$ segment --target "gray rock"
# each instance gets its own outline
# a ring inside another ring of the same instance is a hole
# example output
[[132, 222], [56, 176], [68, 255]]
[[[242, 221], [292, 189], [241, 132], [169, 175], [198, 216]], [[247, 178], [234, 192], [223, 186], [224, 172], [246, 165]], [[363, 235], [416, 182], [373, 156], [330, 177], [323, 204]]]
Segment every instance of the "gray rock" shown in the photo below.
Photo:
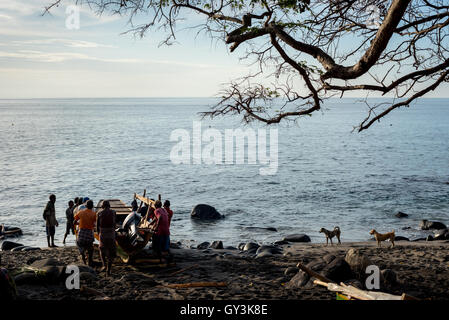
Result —
[[247, 243], [239, 243], [238, 248], [239, 250], [243, 251], [246, 244]]
[[358, 250], [356, 249], [350, 249], [346, 254], [345, 259], [344, 259], [348, 264], [355, 275], [365, 279], [366, 276], [366, 270], [367, 266], [372, 265], [373, 265], [372, 261]]
[[208, 242], [204, 242], [200, 244], [197, 246], [197, 249], [204, 250], [202, 249], [207, 249], [210, 245], [210, 243]]
[[325, 268], [327, 264], [323, 259], [317, 258], [317, 259], [310, 261], [312, 262], [307, 263], [306, 267], [313, 270], [313, 271], [320, 272]]
[[25, 252], [30, 251], [40, 251], [41, 249], [42, 248], [34, 247], [25, 247], [24, 249], [23, 247], [21, 251]]
[[3, 241], [1, 246], [1, 250], [4, 251], [9, 251], [14, 248], [18, 247], [22, 247], [25, 245], [9, 241]]
[[408, 217], [408, 214], [407, 214], [403, 212], [400, 211], [394, 215], [397, 217], [400, 218]]
[[255, 249], [256, 251], [259, 247], [259, 245], [255, 243], [251, 242], [247, 243], [246, 243], [243, 249], [243, 251], [247, 251]]
[[420, 223], [419, 227], [423, 230], [441, 229], [445, 229], [447, 228], [446, 225], [440, 222], [430, 221], [426, 220], [422, 220]]
[[209, 205], [205, 204], [198, 204], [192, 209], [191, 214], [191, 218], [202, 220], [205, 220], [220, 219], [224, 217], [213, 207]]
[[330, 264], [336, 257], [336, 256], [332, 254], [328, 254], [324, 256], [323, 255], [323, 260], [328, 264]]
[[37, 276], [35, 272], [24, 272], [19, 274], [14, 277], [14, 281], [16, 285], [41, 285], [45, 282]]
[[60, 266], [64, 265], [63, 263], [53, 258], [49, 258], [47, 259], [37, 260], [32, 263], [31, 266], [35, 268], [41, 269], [46, 266]]
[[302, 271], [299, 271], [285, 286], [286, 289], [294, 289], [301, 288], [305, 286], [306, 286], [310, 279], [310, 276]]
[[215, 249], [223, 249], [223, 242], [221, 241], [214, 241], [210, 246], [210, 248]]
[[323, 270], [323, 275], [329, 279], [334, 281], [337, 283], [339, 283], [346, 280], [352, 279], [354, 276], [351, 269], [349, 265], [345, 260], [345, 259], [341, 257], [337, 257], [330, 262]]
[[94, 281], [96, 279], [96, 275], [95, 275], [90, 272], [80, 272], [80, 281]]
[[231, 250], [236, 250], [238, 249], [232, 246], [227, 246], [225, 247], [224, 248], [224, 249]]
[[274, 255], [271, 252], [267, 251], [263, 251], [259, 253], [256, 252], [256, 256], [255, 259], [263, 258], [267, 257], [271, 257]]
[[22, 251], [22, 250], [27, 248], [29, 246], [17, 246], [19, 247], [15, 247], [10, 250], [11, 252]]
[[280, 240], [273, 243], [276, 245], [282, 245], [290, 243], [288, 241]]
[[305, 234], [291, 234], [293, 235], [288, 235], [282, 239], [283, 241], [294, 242], [311, 242], [310, 237]]
[[430, 235], [428, 235], [426, 239], [426, 241], [432, 241], [435, 239]]
[[279, 248], [274, 246], [266, 245], [262, 245], [257, 249], [256, 254], [259, 255], [260, 253], [267, 252], [271, 254], [282, 254], [282, 250]]
[[285, 269], [284, 274], [285, 275], [295, 274], [299, 272], [299, 269], [296, 267], [289, 267]]
[[393, 286], [397, 284], [397, 276], [395, 272], [393, 270], [389, 269], [386, 269], [381, 271], [381, 277], [383, 280], [384, 285], [391, 286]]

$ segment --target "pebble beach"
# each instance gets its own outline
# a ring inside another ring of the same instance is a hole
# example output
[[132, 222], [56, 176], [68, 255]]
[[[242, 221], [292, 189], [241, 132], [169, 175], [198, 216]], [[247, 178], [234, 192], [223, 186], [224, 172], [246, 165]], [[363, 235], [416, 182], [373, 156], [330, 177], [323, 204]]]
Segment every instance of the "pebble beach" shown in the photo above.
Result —
[[[238, 248], [228, 247], [224, 249], [204, 248], [182, 248], [176, 243], [172, 244], [173, 263], [167, 265], [141, 262], [127, 265], [116, 258], [111, 277], [99, 271], [101, 266], [97, 248], [94, 254], [95, 265], [91, 268], [81, 264], [77, 248], [72, 246], [52, 248], [22, 252], [1, 251], [1, 266], [8, 269], [11, 274], [18, 270], [31, 267], [46, 270], [46, 274], [38, 276], [29, 272], [16, 274], [15, 278], [19, 300], [148, 300], [152, 299], [175, 300], [215, 300], [226, 299], [233, 300], [270, 299], [283, 300], [287, 299], [302, 300], [335, 300], [335, 293], [313, 283], [313, 279], [297, 268], [298, 262], [335, 281], [341, 281], [363, 289], [363, 274], [357, 274], [356, 265], [348, 255], [354, 254], [377, 266], [381, 272], [381, 282], [380, 291], [397, 295], [404, 293], [420, 299], [448, 300], [449, 274], [449, 240], [436, 241], [398, 241], [392, 249], [387, 241], [379, 249], [375, 241], [345, 243], [327, 246], [323, 244], [280, 242], [272, 245], [243, 244]], [[80, 265], [80, 289], [68, 290], [65, 285], [67, 265]], [[151, 250], [145, 249], [143, 253], [151, 257]]]

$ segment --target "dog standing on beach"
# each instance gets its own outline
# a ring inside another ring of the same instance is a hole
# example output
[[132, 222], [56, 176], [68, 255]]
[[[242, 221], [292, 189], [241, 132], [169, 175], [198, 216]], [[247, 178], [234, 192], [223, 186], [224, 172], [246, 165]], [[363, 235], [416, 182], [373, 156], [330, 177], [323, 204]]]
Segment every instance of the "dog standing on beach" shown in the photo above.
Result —
[[332, 239], [334, 236], [337, 237], [339, 245], [340, 243], [341, 245], [340, 236], [341, 232], [339, 227], [337, 226], [333, 228], [335, 229], [331, 231], [324, 228], [321, 228], [319, 232], [322, 233], [324, 233], [326, 237], [326, 245], [328, 245], [328, 242], [330, 239], [331, 245], [333, 244]]
[[372, 229], [369, 233], [374, 236], [378, 244], [378, 247], [381, 247], [381, 242], [389, 239], [392, 244], [391, 248], [392, 247], [394, 247], [395, 232], [394, 230], [391, 232], [383, 234], [379, 233], [374, 229]]

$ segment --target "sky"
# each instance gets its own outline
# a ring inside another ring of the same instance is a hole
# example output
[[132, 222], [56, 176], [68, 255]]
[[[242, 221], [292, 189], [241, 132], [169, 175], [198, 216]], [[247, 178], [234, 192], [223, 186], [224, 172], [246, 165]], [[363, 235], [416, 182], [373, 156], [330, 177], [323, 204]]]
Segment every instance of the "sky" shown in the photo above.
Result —
[[[152, 33], [143, 38], [136, 37], [132, 34], [122, 34], [130, 28], [126, 17], [106, 15], [99, 17], [86, 7], [80, 7], [79, 29], [67, 28], [66, 21], [71, 22], [67, 7], [74, 4], [71, 0], [66, 0], [57, 8], [52, 9], [51, 15], [42, 15], [44, 8], [52, 0], [0, 0], [0, 99], [59, 98], [103, 97], [208, 97], [216, 95], [223, 85], [233, 79], [247, 74], [249, 70], [246, 62], [239, 61], [239, 50], [231, 54], [224, 43], [212, 42], [205, 35], [197, 37], [195, 31], [184, 31], [177, 36], [178, 43], [170, 46], [158, 46], [163, 36], [162, 32]], [[447, 97], [446, 90], [440, 90], [430, 95], [436, 97]]]

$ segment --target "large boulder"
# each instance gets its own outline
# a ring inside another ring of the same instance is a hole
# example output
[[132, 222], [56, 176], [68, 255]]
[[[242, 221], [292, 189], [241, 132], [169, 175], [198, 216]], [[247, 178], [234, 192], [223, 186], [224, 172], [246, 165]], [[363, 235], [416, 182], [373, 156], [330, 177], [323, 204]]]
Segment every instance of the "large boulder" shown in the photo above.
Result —
[[337, 257], [331, 261], [323, 270], [323, 275], [329, 279], [334, 281], [337, 283], [339, 283], [343, 281], [352, 279], [354, 277], [351, 269], [349, 265], [345, 260], [345, 259], [341, 257]]
[[191, 214], [191, 218], [202, 220], [207, 220], [220, 219], [224, 217], [224, 216], [219, 213], [215, 208], [209, 205], [205, 204], [198, 204], [192, 209]]
[[424, 220], [422, 220], [419, 225], [420, 229], [425, 230], [435, 230], [445, 229], [447, 228], [446, 225], [440, 222]]
[[283, 241], [294, 242], [311, 242], [311, 241], [310, 237], [305, 234], [291, 234], [293, 235], [288, 235], [283, 238]]
[[286, 289], [294, 289], [301, 288], [306, 286], [310, 279], [310, 276], [304, 272], [303, 271], [299, 271], [285, 286]]
[[9, 241], [3, 241], [2, 245], [1, 246], [1, 250], [4, 251], [9, 251], [14, 248], [18, 247], [22, 247], [25, 245]]
[[353, 273], [362, 279], [366, 277], [366, 269], [369, 265], [373, 265], [372, 261], [358, 250], [356, 249], [350, 249], [346, 254], [345, 259], [344, 259], [350, 267]]

